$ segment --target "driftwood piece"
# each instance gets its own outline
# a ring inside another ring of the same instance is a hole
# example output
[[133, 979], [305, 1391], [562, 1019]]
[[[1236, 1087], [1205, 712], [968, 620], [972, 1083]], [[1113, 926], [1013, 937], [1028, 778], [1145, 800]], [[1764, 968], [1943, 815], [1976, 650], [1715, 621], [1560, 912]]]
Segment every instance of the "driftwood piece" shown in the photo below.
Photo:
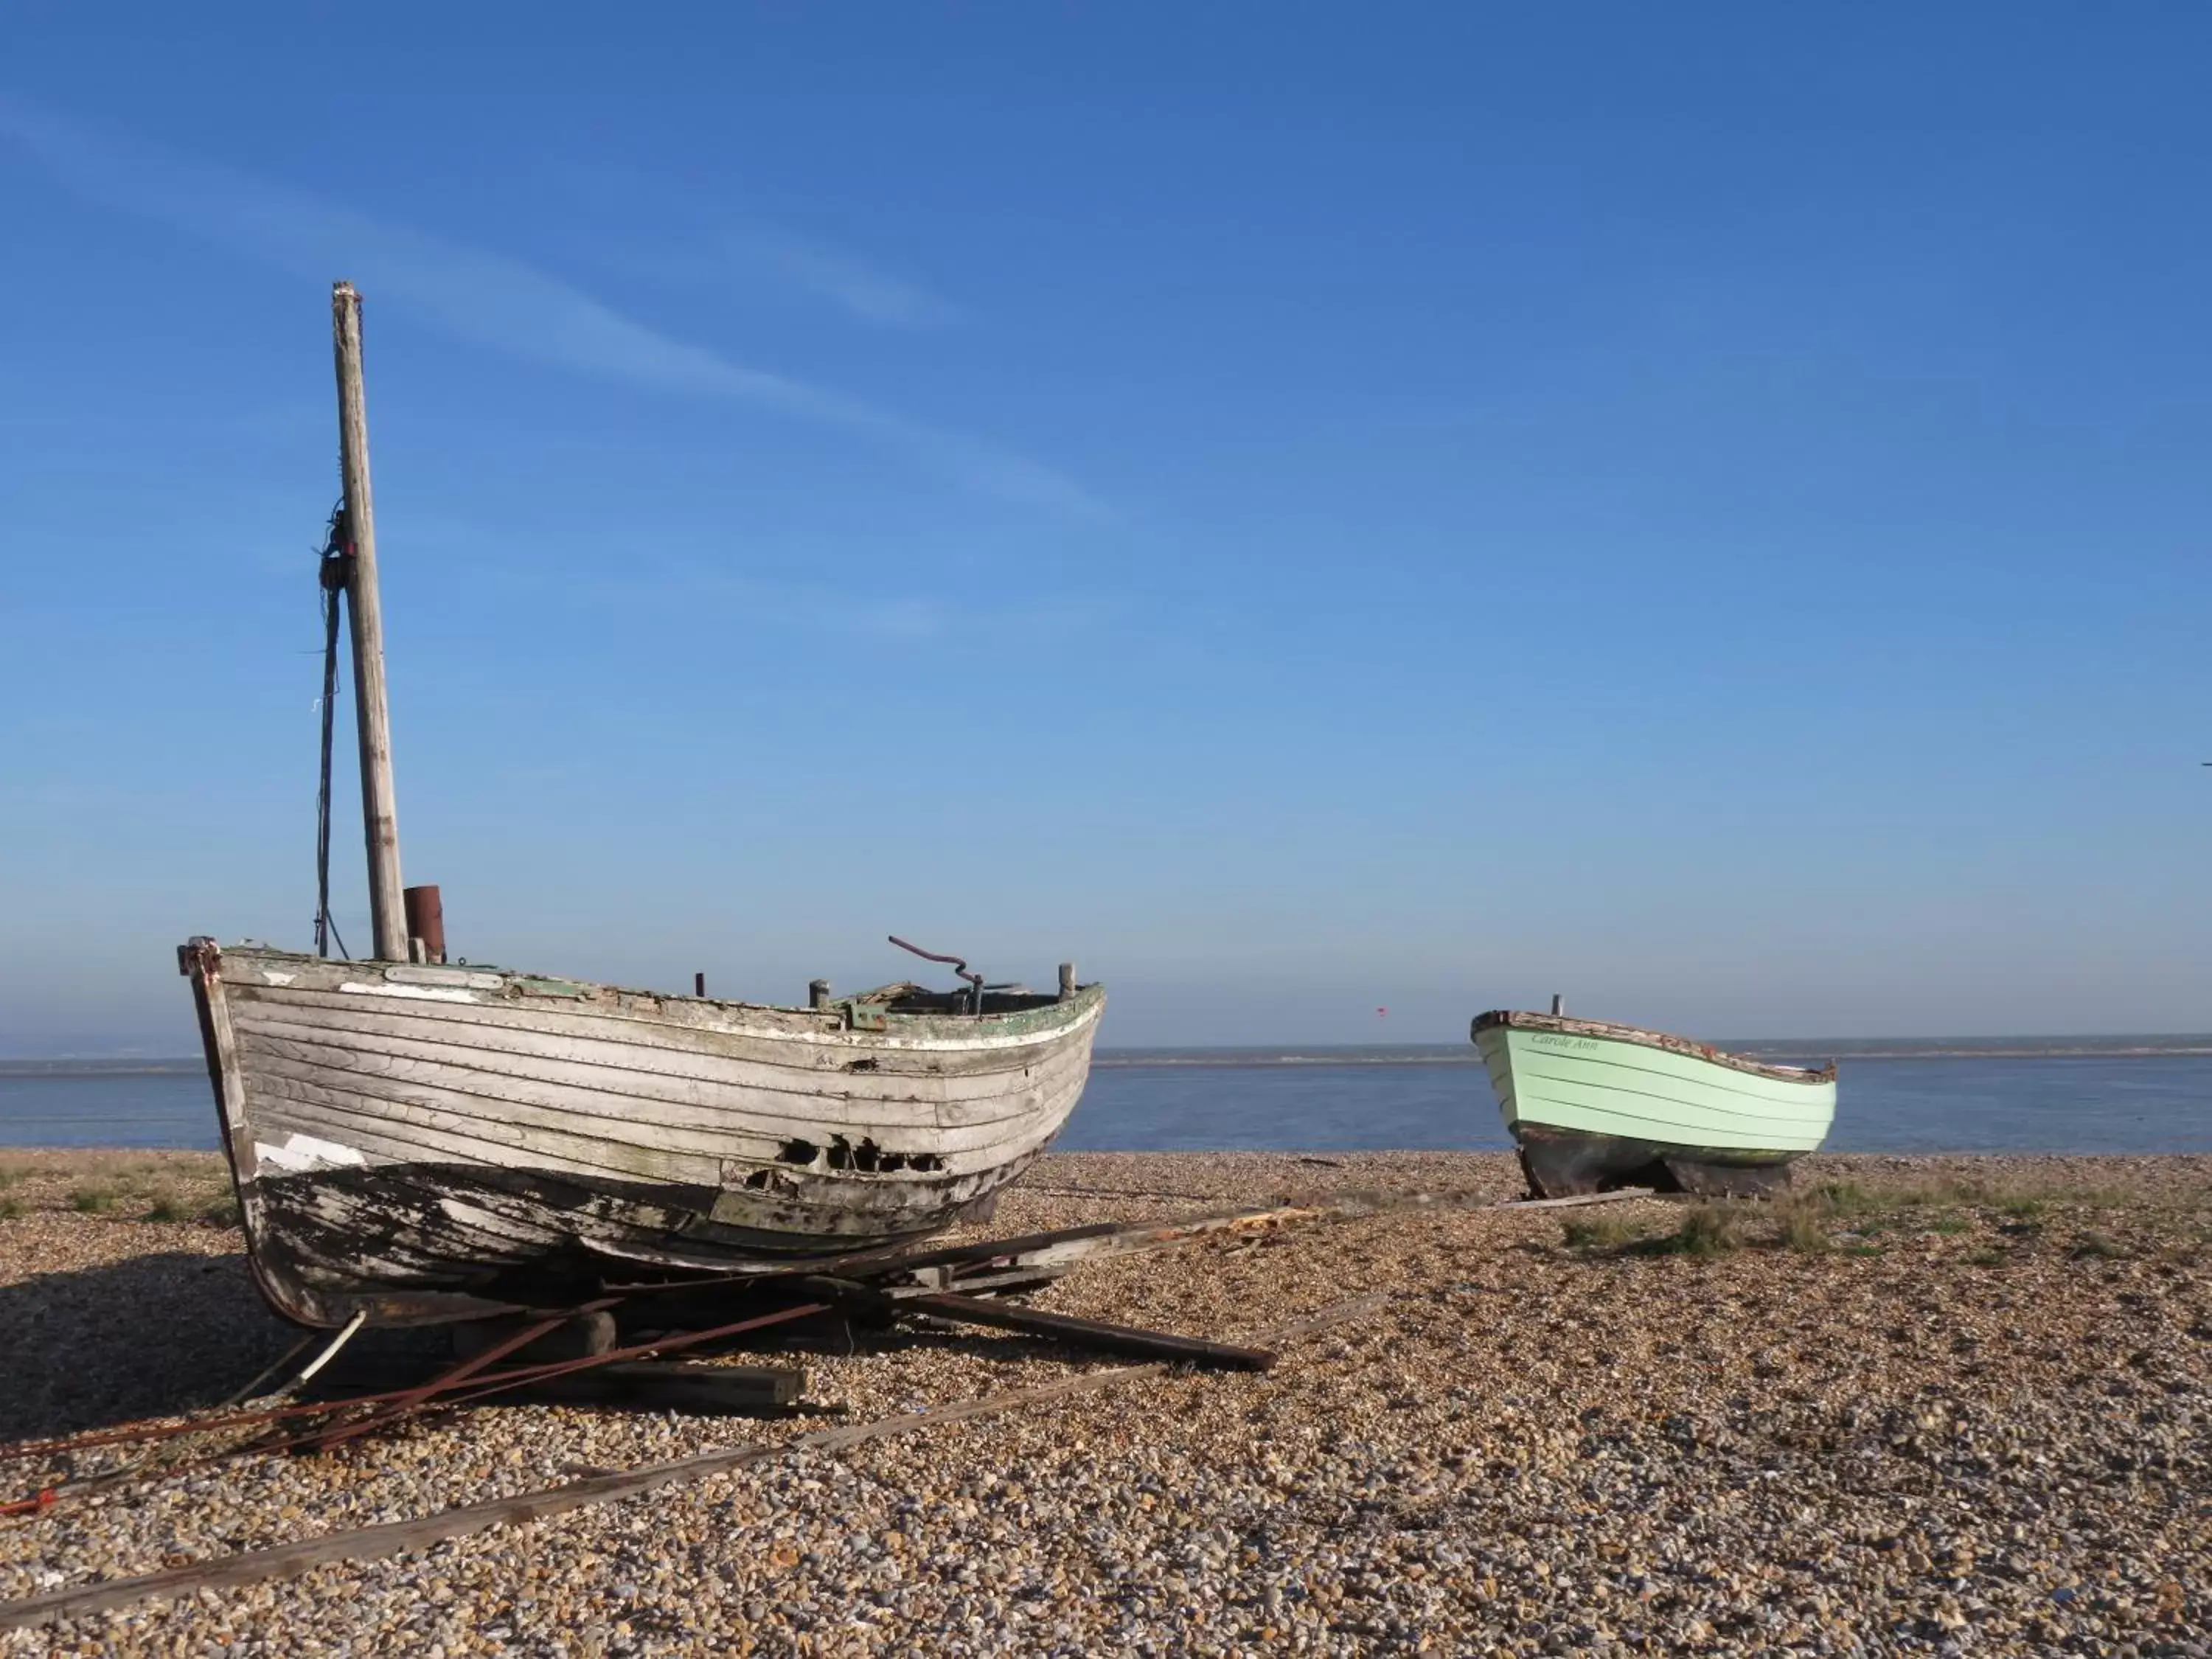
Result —
[[[299, 1574], [320, 1565], [391, 1556], [497, 1527], [523, 1524], [595, 1504], [623, 1498], [743, 1468], [799, 1449], [827, 1451], [1096, 1391], [1166, 1371], [1168, 1365], [1156, 1362], [1074, 1375], [1043, 1385], [1004, 1392], [872, 1423], [811, 1431], [780, 1443], [730, 1448], [574, 1481], [562, 1486], [450, 1510], [413, 1520], [350, 1530], [123, 1579], [56, 1590], [0, 1606], [0, 1628], [27, 1626], [207, 1589], [232, 1588]], [[1371, 1295], [1334, 1305], [1307, 1319], [1273, 1328], [1257, 1340], [1278, 1345], [1376, 1311], [1392, 1298]]]
[[1127, 1356], [1249, 1370], [1265, 1370], [1275, 1363], [1273, 1352], [1173, 1334], [1103, 1322], [957, 1294], [939, 1292], [903, 1298], [898, 1305], [903, 1310], [922, 1312], [959, 1322], [982, 1325], [1054, 1339], [1077, 1346]]
[[1022, 1267], [1063, 1269], [1080, 1261], [1174, 1248], [1199, 1238], [1221, 1234], [1262, 1237], [1302, 1224], [1402, 1212], [1457, 1210], [1509, 1212], [1604, 1203], [1652, 1196], [1651, 1188], [1637, 1188], [1559, 1199], [1504, 1200], [1479, 1196], [1468, 1189], [1404, 1192], [1384, 1189], [1364, 1189], [1311, 1196], [1265, 1209], [1242, 1209], [1048, 1238], [1032, 1249], [1008, 1254]]
[[1594, 1194], [1569, 1195], [1557, 1198], [1518, 1200], [1497, 1206], [1506, 1209], [1526, 1210], [1581, 1206], [1656, 1196], [1656, 1189], [1644, 1187], [1618, 1188]]

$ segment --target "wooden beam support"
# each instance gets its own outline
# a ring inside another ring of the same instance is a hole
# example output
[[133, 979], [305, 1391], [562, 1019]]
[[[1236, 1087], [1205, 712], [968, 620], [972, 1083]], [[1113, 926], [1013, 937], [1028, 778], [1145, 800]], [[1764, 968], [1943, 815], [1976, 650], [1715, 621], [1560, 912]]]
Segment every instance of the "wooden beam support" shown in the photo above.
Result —
[[746, 1366], [667, 1361], [611, 1363], [555, 1376], [520, 1388], [507, 1397], [514, 1402], [605, 1405], [629, 1409], [680, 1412], [700, 1415], [741, 1413], [789, 1407], [800, 1401], [806, 1376], [800, 1368]]

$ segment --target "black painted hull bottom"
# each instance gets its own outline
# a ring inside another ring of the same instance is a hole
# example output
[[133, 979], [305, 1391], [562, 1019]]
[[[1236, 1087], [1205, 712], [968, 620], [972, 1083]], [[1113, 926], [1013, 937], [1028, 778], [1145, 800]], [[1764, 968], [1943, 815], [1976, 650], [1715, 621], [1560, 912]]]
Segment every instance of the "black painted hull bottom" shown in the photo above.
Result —
[[1648, 1187], [1658, 1191], [1699, 1195], [1771, 1196], [1789, 1186], [1791, 1165], [1801, 1153], [1681, 1146], [1524, 1123], [1514, 1126], [1522, 1168], [1533, 1195], [1542, 1198], [1581, 1196], [1629, 1187]]
[[608, 1284], [740, 1273], [908, 1245], [964, 1216], [980, 1218], [1028, 1158], [996, 1172], [987, 1191], [933, 1210], [899, 1206], [893, 1194], [812, 1176], [815, 1204], [804, 1205], [807, 1193], [754, 1194], [466, 1164], [406, 1164], [263, 1176], [257, 1184], [247, 1235], [258, 1279], [278, 1313], [307, 1325], [333, 1327], [363, 1311], [372, 1324], [396, 1325], [495, 1316], [519, 1307], [561, 1306], [599, 1294]]

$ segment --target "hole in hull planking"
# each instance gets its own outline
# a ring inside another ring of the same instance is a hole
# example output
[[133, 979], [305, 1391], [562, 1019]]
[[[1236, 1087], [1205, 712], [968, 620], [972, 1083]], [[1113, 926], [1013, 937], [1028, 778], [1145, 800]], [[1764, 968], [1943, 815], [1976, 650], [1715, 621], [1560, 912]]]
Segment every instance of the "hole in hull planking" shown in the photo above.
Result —
[[851, 1170], [863, 1173], [894, 1173], [904, 1170], [934, 1171], [944, 1167], [941, 1157], [929, 1152], [903, 1153], [883, 1150], [870, 1138], [863, 1139], [856, 1147], [841, 1135], [833, 1136], [827, 1154], [828, 1167], [834, 1170]]
[[[893, 1173], [906, 1170], [933, 1173], [945, 1168], [941, 1156], [927, 1152], [908, 1153], [884, 1151], [871, 1138], [864, 1138], [856, 1147], [844, 1135], [833, 1135], [826, 1152], [814, 1143], [796, 1137], [786, 1142], [777, 1155], [780, 1163], [796, 1165], [813, 1165], [820, 1158], [830, 1170], [853, 1170], [863, 1173]], [[748, 1177], [745, 1185], [759, 1188], [769, 1187], [769, 1171], [763, 1170]]]
[[874, 1073], [879, 1069], [879, 1060], [874, 1057], [866, 1057], [848, 1061], [843, 1068], [848, 1073]]

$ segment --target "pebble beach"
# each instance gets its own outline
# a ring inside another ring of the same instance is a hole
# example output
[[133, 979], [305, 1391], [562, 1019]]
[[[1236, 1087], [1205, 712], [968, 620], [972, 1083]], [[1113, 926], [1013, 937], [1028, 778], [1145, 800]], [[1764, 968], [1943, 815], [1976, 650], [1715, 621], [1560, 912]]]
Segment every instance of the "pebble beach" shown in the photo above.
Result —
[[[1808, 1159], [1783, 1204], [1717, 1206], [1658, 1199], [1518, 1214], [1464, 1206], [1339, 1220], [1084, 1266], [1034, 1298], [1048, 1310], [1238, 1341], [1359, 1295], [1388, 1294], [1378, 1310], [1284, 1347], [1266, 1374], [1170, 1370], [1044, 1405], [826, 1453], [811, 1451], [397, 1558], [319, 1566], [301, 1577], [0, 1632], [0, 1654], [459, 1654], [2027, 1653], [2203, 1656], [2212, 1628], [2212, 1158], [1829, 1158]], [[0, 1439], [53, 1435], [219, 1402], [295, 1342], [253, 1291], [210, 1154], [0, 1153]], [[714, 1448], [792, 1439], [820, 1423], [517, 1405], [467, 1409], [333, 1453], [139, 1473], [106, 1491], [0, 1522], [0, 1601], [404, 1517]], [[1359, 1189], [1519, 1193], [1512, 1160], [1498, 1154], [1056, 1154], [1006, 1196], [990, 1233], [1173, 1216]], [[871, 1333], [804, 1356], [809, 1397], [860, 1423], [1115, 1364], [1024, 1337]], [[0, 1502], [123, 1463], [112, 1455], [0, 1465]]]

